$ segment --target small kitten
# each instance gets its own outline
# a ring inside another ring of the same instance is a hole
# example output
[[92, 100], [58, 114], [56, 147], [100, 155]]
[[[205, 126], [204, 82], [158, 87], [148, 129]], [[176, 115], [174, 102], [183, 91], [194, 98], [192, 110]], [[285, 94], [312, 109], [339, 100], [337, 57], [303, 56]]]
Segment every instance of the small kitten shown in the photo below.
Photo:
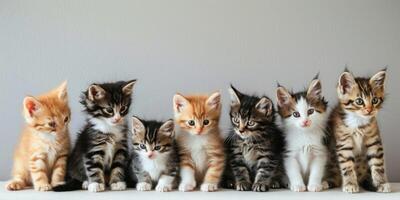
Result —
[[132, 130], [133, 135], [132, 142], [133, 145], [132, 160], [130, 168], [134, 175], [135, 182], [137, 182], [136, 187], [137, 191], [146, 191], [151, 190], [156, 183], [155, 190], [161, 192], [167, 192], [172, 190], [177, 185], [177, 175], [179, 168], [179, 162], [177, 148], [175, 141], [174, 127], [174, 123], [172, 119], [165, 122], [149, 121], [142, 120], [137, 117], [133, 117]]
[[106, 183], [110, 186], [111, 190], [126, 190], [125, 175], [127, 164], [128, 149], [127, 136], [128, 131], [127, 126], [127, 121], [124, 117], [128, 114], [131, 103], [131, 96], [133, 87], [136, 81], [132, 80], [127, 82], [122, 81], [113, 83], [97, 84], [92, 84], [83, 94], [81, 98], [81, 104], [85, 106], [85, 110], [88, 115], [87, 123], [78, 135], [76, 143], [68, 162], [68, 182], [53, 189], [56, 191], [68, 191], [82, 189], [87, 189], [92, 192], [100, 192], [105, 190]]
[[326, 142], [326, 123], [328, 118], [327, 111], [327, 103], [321, 93], [321, 84], [317, 77], [311, 82], [307, 91], [295, 93], [291, 93], [280, 85], [277, 90], [278, 111], [282, 119], [282, 124], [285, 130], [286, 150], [286, 155], [284, 159], [285, 170], [289, 180], [290, 190], [298, 192], [302, 192], [307, 190], [313, 192], [318, 192], [329, 187], [326, 181], [322, 182], [325, 175], [326, 164], [329, 156]]
[[280, 181], [283, 169], [282, 162], [282, 155], [284, 148], [284, 141], [283, 134], [278, 128], [275, 122], [275, 111], [272, 100], [265, 96], [259, 97], [255, 96], [251, 96], [241, 93], [232, 86], [229, 90], [231, 97], [231, 104], [230, 117], [233, 128], [233, 130], [226, 140], [227, 149], [229, 157], [229, 166], [234, 176], [236, 190], [241, 191], [245, 191], [252, 190], [258, 192], [263, 192], [268, 191], [270, 187], [280, 187], [276, 184]]
[[201, 183], [200, 190], [207, 192], [216, 191], [224, 169], [225, 161], [225, 157], [223, 144], [223, 140], [220, 134], [219, 124], [221, 108], [221, 94], [217, 92], [209, 96], [203, 95], [184, 96], [177, 93], [173, 99], [173, 104], [175, 115], [175, 121], [179, 128], [177, 135], [177, 140], [179, 149], [180, 161], [180, 168], [181, 182], [179, 186], [179, 191], [193, 191], [197, 183]]
[[380, 71], [370, 78], [356, 78], [347, 70], [340, 76], [337, 88], [339, 102], [331, 114], [329, 123], [335, 142], [333, 153], [337, 156], [336, 160], [342, 177], [342, 188], [344, 192], [352, 193], [359, 192], [359, 184], [368, 190], [379, 192], [390, 192], [391, 190], [387, 177], [385, 167], [383, 147], [376, 116], [378, 112], [382, 107], [385, 97], [385, 90], [386, 70]]
[[29, 96], [25, 97], [23, 104], [23, 114], [26, 121], [18, 146], [15, 150], [13, 171], [12, 175], [12, 179], [6, 186], [6, 190], [20, 190], [26, 187], [33, 185], [35, 190], [40, 191], [48, 191], [56, 186], [64, 183], [66, 168], [67, 157], [69, 152], [70, 144], [68, 125], [70, 121], [70, 109], [68, 105], [67, 88], [66, 81], [56, 89], [37, 97]]

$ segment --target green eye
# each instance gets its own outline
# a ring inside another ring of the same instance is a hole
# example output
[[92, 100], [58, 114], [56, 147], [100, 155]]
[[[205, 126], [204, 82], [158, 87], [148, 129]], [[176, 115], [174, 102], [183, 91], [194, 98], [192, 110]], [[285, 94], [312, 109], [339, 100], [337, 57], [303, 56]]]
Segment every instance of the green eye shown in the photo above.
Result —
[[379, 101], [380, 100], [376, 97], [375, 96], [372, 100], [372, 104], [377, 104]]
[[155, 146], [154, 149], [155, 150], [157, 151], [161, 149], [161, 146]]
[[364, 104], [364, 100], [361, 98], [357, 98], [355, 101], [356, 104], [359, 105], [363, 105]]
[[194, 126], [195, 125], [195, 121], [193, 120], [188, 120], [187, 122], [189, 126]]

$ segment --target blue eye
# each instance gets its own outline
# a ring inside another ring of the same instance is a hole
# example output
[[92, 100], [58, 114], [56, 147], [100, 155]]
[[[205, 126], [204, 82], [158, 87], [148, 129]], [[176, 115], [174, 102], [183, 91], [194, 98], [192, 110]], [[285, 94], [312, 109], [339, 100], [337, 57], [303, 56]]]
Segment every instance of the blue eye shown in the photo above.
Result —
[[142, 149], [146, 149], [146, 146], [144, 144], [140, 144], [140, 148]]

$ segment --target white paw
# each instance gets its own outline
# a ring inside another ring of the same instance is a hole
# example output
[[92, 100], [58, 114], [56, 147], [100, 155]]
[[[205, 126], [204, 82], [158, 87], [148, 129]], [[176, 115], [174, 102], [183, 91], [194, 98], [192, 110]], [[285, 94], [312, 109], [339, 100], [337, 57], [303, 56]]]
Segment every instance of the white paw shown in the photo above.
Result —
[[304, 185], [291, 185], [290, 188], [292, 191], [297, 192], [302, 192], [306, 191], [306, 186]]
[[323, 190], [324, 186], [321, 184], [312, 184], [307, 186], [307, 190], [311, 192], [319, 192]]
[[52, 189], [51, 185], [47, 183], [48, 184], [45, 184], [35, 185], [34, 188], [36, 191], [43, 191], [41, 192], [46, 191], [50, 191]]
[[179, 191], [184, 192], [193, 191], [196, 186], [196, 184], [190, 183], [181, 183], [179, 186]]
[[359, 188], [358, 184], [346, 184], [348, 185], [344, 185], [342, 189], [344, 191], [342, 192], [353, 193], [357, 193], [359, 192]]
[[323, 181], [322, 184], [323, 190], [326, 190], [330, 188], [329, 185], [330, 184], [326, 181]]
[[385, 183], [380, 185], [377, 187], [377, 192], [387, 193], [391, 192], [391, 187], [389, 183]]
[[152, 188], [151, 184], [144, 182], [139, 182], [141, 183], [137, 183], [136, 187], [137, 191], [147, 191], [151, 190], [151, 186]]
[[218, 184], [212, 183], [203, 183], [200, 188], [201, 191], [206, 192], [212, 192], [218, 190]]
[[172, 190], [172, 185], [170, 184], [166, 184], [158, 183], [155, 189], [156, 191], [161, 192], [168, 192]]
[[105, 184], [94, 182], [92, 184], [91, 182], [88, 186], [88, 191], [93, 192], [101, 192], [105, 190]]
[[84, 181], [82, 184], [82, 188], [83, 190], [87, 190], [88, 188], [89, 182], [88, 181]]
[[115, 182], [117, 183], [112, 183], [110, 186], [111, 190], [115, 191], [119, 191], [126, 190], [126, 183], [124, 182]]

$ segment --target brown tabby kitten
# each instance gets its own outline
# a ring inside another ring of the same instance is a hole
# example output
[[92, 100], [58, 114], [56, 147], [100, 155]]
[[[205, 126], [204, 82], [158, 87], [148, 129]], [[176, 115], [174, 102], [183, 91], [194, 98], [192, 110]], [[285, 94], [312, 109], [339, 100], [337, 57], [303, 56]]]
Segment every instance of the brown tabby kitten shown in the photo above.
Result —
[[391, 192], [385, 171], [384, 155], [382, 142], [377, 122], [376, 115], [381, 108], [385, 97], [385, 84], [386, 70], [380, 71], [370, 78], [355, 78], [351, 73], [346, 70], [340, 77], [337, 89], [339, 99], [339, 103], [331, 114], [329, 125], [333, 133], [336, 143], [335, 142], [336, 155], [340, 172], [342, 176], [342, 188], [344, 192], [354, 193], [359, 191], [359, 183], [363, 187], [368, 190], [379, 192]]
[[6, 190], [20, 190], [33, 184], [35, 190], [40, 191], [49, 191], [53, 187], [64, 183], [67, 156], [69, 151], [70, 143], [68, 125], [70, 118], [70, 110], [68, 106], [67, 89], [66, 81], [56, 89], [40, 96], [36, 97], [29, 96], [25, 97], [23, 104], [23, 114], [26, 121], [26, 125], [23, 130], [21, 138], [15, 151], [12, 178], [6, 186]]
[[179, 186], [179, 191], [190, 191], [194, 189], [197, 183], [202, 183], [200, 189], [205, 192], [216, 191], [224, 169], [225, 158], [223, 144], [223, 140], [220, 134], [219, 123], [221, 108], [221, 98], [220, 93], [216, 92], [209, 96], [204, 95], [188, 96], [184, 96], [177, 94], [174, 96], [173, 103], [175, 114], [175, 123], [181, 128], [177, 132], [177, 141], [179, 149], [181, 182]]

